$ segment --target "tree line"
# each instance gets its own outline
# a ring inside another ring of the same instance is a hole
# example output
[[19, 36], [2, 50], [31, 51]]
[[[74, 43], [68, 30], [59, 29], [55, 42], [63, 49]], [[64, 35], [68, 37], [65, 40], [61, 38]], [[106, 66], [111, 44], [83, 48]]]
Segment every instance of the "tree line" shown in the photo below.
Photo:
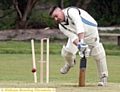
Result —
[[1, 30], [6, 29], [18, 29], [35, 28], [43, 28], [48, 26], [52, 28], [53, 28], [57, 27], [57, 23], [55, 22], [49, 17], [48, 12], [49, 8], [53, 5], [57, 5], [62, 8], [65, 8], [71, 6], [75, 6], [83, 9], [90, 13], [96, 20], [98, 22], [99, 26], [119, 26], [120, 24], [120, 11], [119, 13], [120, 5], [120, 0], [0, 0], [0, 28]]

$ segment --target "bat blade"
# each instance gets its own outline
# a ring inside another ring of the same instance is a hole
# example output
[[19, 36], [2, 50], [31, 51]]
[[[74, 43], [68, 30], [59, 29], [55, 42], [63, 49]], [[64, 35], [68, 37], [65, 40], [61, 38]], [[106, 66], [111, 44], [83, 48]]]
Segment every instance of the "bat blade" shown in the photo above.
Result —
[[79, 72], [79, 87], [81, 87], [85, 86], [86, 74], [86, 67], [87, 59], [84, 57], [80, 59], [80, 63]]

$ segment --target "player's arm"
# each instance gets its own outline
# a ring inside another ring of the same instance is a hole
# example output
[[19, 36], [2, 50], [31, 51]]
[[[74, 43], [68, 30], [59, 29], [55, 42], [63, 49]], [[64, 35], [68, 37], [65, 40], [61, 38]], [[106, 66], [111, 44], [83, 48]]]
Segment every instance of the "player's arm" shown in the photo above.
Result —
[[[70, 8], [68, 12], [69, 16], [74, 23], [76, 28], [76, 33], [77, 31], [78, 37], [79, 39], [77, 40], [85, 39], [84, 38], [84, 29], [82, 21], [80, 15], [80, 10], [75, 8]], [[73, 12], [74, 12], [74, 13], [73, 14]], [[75, 44], [76, 44], [76, 43], [75, 42]]]
[[[70, 8], [68, 12], [69, 16], [74, 23], [76, 28], [77, 36], [78, 34], [78, 39], [76, 39], [72, 42], [77, 46], [78, 46], [79, 51], [82, 52], [86, 50], [87, 47], [88, 49], [88, 45], [84, 43], [84, 39], [83, 41], [84, 37], [84, 29], [82, 21], [80, 15], [80, 10], [75, 8]], [[73, 14], [73, 12], [74, 12], [74, 13]]]
[[68, 30], [67, 30], [64, 28], [59, 24], [59, 28], [62, 32], [63, 34], [67, 36], [67, 37], [71, 39], [72, 43], [73, 42], [77, 39], [78, 39], [77, 35], [74, 33]]
[[79, 39], [76, 39], [72, 42], [77, 46], [80, 41], [83, 42], [84, 37], [84, 33], [82, 32], [83, 33], [79, 33], [78, 36]]

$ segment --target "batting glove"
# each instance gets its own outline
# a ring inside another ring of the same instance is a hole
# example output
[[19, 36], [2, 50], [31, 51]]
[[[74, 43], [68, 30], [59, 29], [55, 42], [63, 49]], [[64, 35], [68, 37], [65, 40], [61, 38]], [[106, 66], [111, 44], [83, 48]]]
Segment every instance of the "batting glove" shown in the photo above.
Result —
[[84, 52], [80, 52], [79, 50], [79, 55], [80, 57], [84, 57], [85, 54], [85, 57], [89, 57], [90, 53], [90, 49], [88, 47]]
[[89, 57], [90, 51], [90, 49], [89, 49], [87, 44], [82, 41], [84, 40], [82, 40], [78, 42], [79, 55], [80, 57], [84, 57], [85, 54], [85, 57]]
[[81, 52], [85, 51], [88, 47], [88, 45], [84, 43], [80, 42], [78, 42], [78, 48], [80, 52]]

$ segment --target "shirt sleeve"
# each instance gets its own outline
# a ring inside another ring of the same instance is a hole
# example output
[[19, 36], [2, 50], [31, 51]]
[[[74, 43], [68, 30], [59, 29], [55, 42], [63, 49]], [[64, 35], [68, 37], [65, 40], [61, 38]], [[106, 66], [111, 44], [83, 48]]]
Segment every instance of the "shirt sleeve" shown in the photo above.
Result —
[[74, 33], [68, 30], [67, 30], [64, 28], [59, 24], [59, 28], [63, 34], [67, 36], [67, 37], [71, 39], [72, 42], [74, 42], [74, 40], [78, 39], [78, 36]]
[[75, 8], [71, 8], [68, 10], [68, 14], [71, 19], [74, 23], [76, 28], [77, 34], [84, 32], [84, 28], [83, 25], [79, 12], [79, 10]]

